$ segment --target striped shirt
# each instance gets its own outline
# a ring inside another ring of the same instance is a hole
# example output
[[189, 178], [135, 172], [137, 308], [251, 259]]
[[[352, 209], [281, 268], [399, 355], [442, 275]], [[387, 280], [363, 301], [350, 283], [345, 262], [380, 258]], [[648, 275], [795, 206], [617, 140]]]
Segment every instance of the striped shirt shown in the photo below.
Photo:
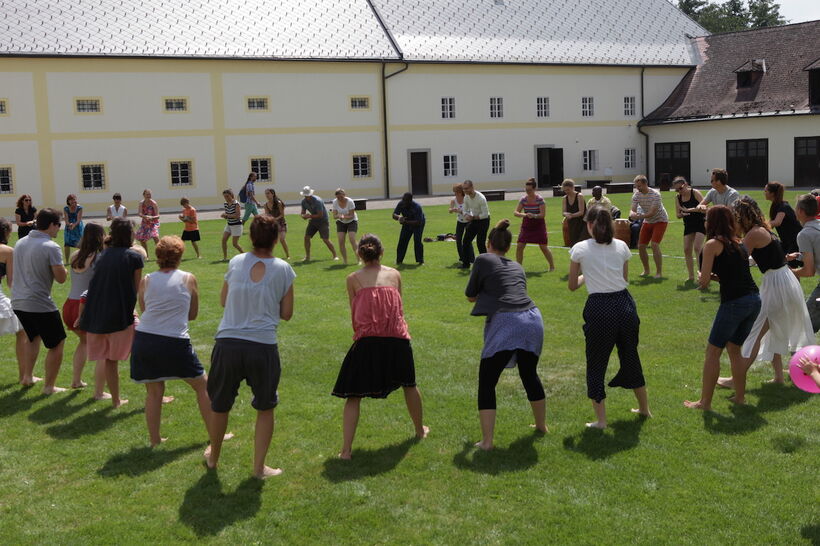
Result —
[[539, 194], [535, 194], [535, 202], [533, 203], [528, 202], [526, 195], [521, 198], [520, 203], [523, 207], [522, 209], [524, 213], [530, 213], [536, 215], [540, 214], [540, 207], [545, 204], [543, 198]]
[[655, 223], [668, 222], [668, 215], [663, 205], [660, 193], [651, 188], [647, 188], [648, 192], [644, 193], [637, 191], [633, 194], [632, 201], [633, 209], [640, 207], [646, 215], [655, 207], [655, 212], [652, 216], [645, 219], [645, 223]]
[[241, 218], [237, 217], [233, 218], [231, 216], [236, 214], [238, 205], [238, 202], [234, 201], [231, 203], [224, 203], [223, 207], [225, 212], [229, 217], [227, 219], [227, 225], [241, 225], [242, 223]]

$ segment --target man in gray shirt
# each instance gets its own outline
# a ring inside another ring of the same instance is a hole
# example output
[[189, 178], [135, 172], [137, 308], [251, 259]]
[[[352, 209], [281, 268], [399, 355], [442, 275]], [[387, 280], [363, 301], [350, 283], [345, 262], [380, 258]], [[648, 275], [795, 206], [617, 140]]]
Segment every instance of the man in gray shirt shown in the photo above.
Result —
[[40, 379], [33, 376], [33, 370], [39, 354], [41, 341], [48, 350], [45, 361], [45, 379], [43, 394], [50, 394], [67, 390], [55, 386], [62, 359], [66, 335], [59, 312], [51, 296], [52, 282], [64, 283], [67, 276], [59, 245], [52, 240], [61, 228], [60, 214], [56, 209], [46, 208], [39, 211], [35, 221], [36, 228], [15, 244], [13, 257], [15, 266], [14, 282], [12, 288], [12, 307], [27, 335], [29, 342], [23, 350], [23, 362], [18, 362], [21, 385], [31, 386]]
[[740, 195], [736, 190], [728, 185], [728, 174], [726, 170], [722, 169], [713, 169], [710, 182], [712, 187], [697, 207], [705, 211], [709, 203], [716, 205], [723, 205], [730, 206], [739, 199]]
[[[818, 205], [816, 198], [810, 194], [799, 196], [795, 211], [798, 220], [804, 226], [797, 236], [798, 249], [802, 256], [803, 266], [792, 270], [797, 277], [812, 277], [820, 273], [820, 220], [816, 220]], [[809, 296], [806, 303], [809, 311], [813, 329], [815, 333], [820, 329], [820, 304], [817, 300], [820, 296], [820, 283]], [[798, 258], [798, 253], [786, 255], [789, 262]]]
[[301, 202], [301, 214], [302, 218], [308, 220], [304, 238], [305, 256], [304, 261], [310, 261], [311, 241], [314, 234], [318, 231], [321, 238], [333, 255], [333, 260], [339, 260], [333, 245], [329, 239], [329, 220], [327, 210], [324, 204], [320, 198], [314, 194], [314, 190], [309, 186], [305, 186], [301, 192], [303, 199]]

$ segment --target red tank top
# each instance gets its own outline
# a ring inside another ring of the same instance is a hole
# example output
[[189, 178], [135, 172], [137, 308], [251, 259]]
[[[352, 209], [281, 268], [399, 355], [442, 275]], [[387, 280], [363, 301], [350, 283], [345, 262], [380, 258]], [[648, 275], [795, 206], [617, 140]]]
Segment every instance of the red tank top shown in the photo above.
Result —
[[355, 294], [352, 304], [352, 317], [354, 332], [353, 340], [357, 340], [366, 337], [389, 337], [405, 339], [411, 339], [403, 313], [403, 308], [401, 296], [397, 288], [390, 286], [362, 287]]

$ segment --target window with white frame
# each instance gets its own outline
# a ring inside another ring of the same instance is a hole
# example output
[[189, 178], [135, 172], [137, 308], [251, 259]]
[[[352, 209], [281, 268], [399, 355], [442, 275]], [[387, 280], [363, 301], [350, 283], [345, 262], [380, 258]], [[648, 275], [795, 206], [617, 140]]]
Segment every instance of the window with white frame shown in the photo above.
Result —
[[442, 119], [455, 119], [455, 97], [441, 97], [441, 115]]
[[171, 185], [174, 186], [191, 186], [193, 183], [193, 178], [192, 161], [170, 161]]
[[352, 169], [354, 178], [369, 178], [371, 175], [371, 155], [354, 155], [352, 158]]
[[265, 111], [269, 110], [269, 101], [267, 97], [247, 97], [247, 109], [250, 111]]
[[582, 153], [582, 170], [587, 171], [594, 171], [598, 170], [598, 150], [584, 150]]
[[490, 97], [490, 118], [503, 118], [503, 97]]
[[365, 96], [355, 96], [350, 98], [350, 108], [354, 110], [366, 110], [370, 109], [370, 98]]
[[636, 164], [636, 150], [633, 148], [628, 148], [624, 150], [624, 169], [634, 169]]
[[13, 193], [13, 176], [12, 167], [8, 166], [3, 166], [5, 167], [0, 167], [0, 194], [8, 194]]
[[83, 190], [101, 190], [105, 189], [106, 176], [105, 175], [105, 166], [102, 164], [93, 164], [81, 164], [81, 181]]
[[7, 100], [5, 99], [0, 99], [0, 115], [7, 115], [8, 113], [8, 107]]
[[457, 176], [458, 172], [457, 161], [457, 155], [443, 155], [443, 176], [448, 177], [452, 177]]
[[549, 97], [537, 97], [536, 102], [536, 109], [538, 118], [545, 118], [550, 116], [550, 101]]
[[250, 162], [251, 166], [251, 172], [254, 172], [257, 176], [257, 180], [261, 182], [271, 182], [271, 166], [272, 160], [268, 157], [263, 158], [258, 156], [257, 158], [251, 158]]
[[634, 116], [636, 109], [636, 98], [633, 96], [624, 96], [624, 116]]
[[86, 98], [82, 99], [75, 99], [75, 108], [77, 113], [97, 113], [101, 112], [101, 100], [92, 98]]
[[501, 152], [502, 153], [491, 153], [491, 174], [505, 174], [505, 153]]
[[179, 97], [170, 97], [168, 98], [164, 98], [164, 107], [166, 112], [187, 112], [188, 108], [188, 103], [187, 98]]
[[582, 117], [592, 117], [594, 114], [594, 97], [582, 97], [581, 101], [582, 109]]

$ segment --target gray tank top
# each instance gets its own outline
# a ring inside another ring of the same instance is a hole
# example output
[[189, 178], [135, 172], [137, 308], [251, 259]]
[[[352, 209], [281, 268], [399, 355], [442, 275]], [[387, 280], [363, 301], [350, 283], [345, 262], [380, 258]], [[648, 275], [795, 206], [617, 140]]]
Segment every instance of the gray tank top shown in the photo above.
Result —
[[189, 274], [179, 269], [168, 272], [157, 271], [147, 275], [147, 286], [143, 296], [145, 307], [136, 330], [142, 332], [175, 338], [189, 338], [188, 325], [188, 318], [191, 296], [186, 283]]
[[92, 265], [82, 272], [78, 272], [71, 268], [71, 286], [68, 298], [69, 299], [79, 300], [83, 292], [87, 290], [93, 276], [94, 270], [94, 262]]

